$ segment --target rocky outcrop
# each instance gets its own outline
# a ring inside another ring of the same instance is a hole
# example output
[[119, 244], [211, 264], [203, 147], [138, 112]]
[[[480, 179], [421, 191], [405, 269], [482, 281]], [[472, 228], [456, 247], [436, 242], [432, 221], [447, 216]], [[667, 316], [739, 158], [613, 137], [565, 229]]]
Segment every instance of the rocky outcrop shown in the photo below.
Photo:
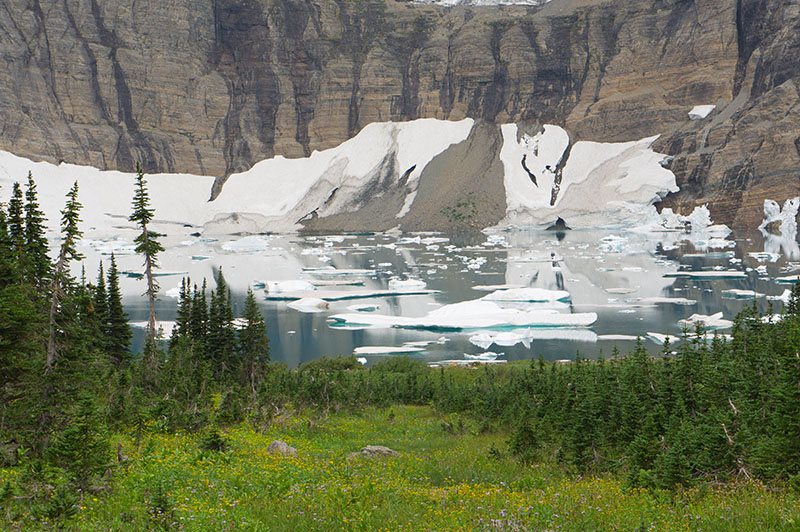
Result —
[[[28, 157], [130, 171], [139, 160], [146, 170], [228, 176], [273, 155], [297, 157], [340, 144], [370, 122], [430, 117], [457, 120], [468, 116], [489, 123], [516, 122], [533, 130], [545, 122], [564, 126], [572, 140], [627, 141], [661, 133], [656, 150], [670, 154], [681, 192], [666, 199], [670, 207], [686, 209], [707, 201], [717, 222], [750, 224], [760, 218], [764, 198], [779, 200], [798, 195], [800, 178], [800, 8], [795, 0], [635, 0], [620, 2], [597, 0], [553, 0], [544, 6], [468, 7], [445, 8], [392, 0], [353, 2], [338, 0], [57, 0], [8, 0], [0, 8], [0, 148]], [[487, 179], [501, 179], [491, 170], [493, 139], [487, 138], [473, 164], [450, 174], [458, 186], [427, 169], [413, 213], [426, 213], [446, 226], [448, 216], [467, 216], [478, 225], [503, 204], [501, 197], [480, 197], [477, 167]], [[690, 121], [687, 112], [697, 104], [718, 105], [707, 119]], [[425, 228], [429, 222], [422, 214], [403, 226]], [[446, 195], [422, 194], [426, 187]]]

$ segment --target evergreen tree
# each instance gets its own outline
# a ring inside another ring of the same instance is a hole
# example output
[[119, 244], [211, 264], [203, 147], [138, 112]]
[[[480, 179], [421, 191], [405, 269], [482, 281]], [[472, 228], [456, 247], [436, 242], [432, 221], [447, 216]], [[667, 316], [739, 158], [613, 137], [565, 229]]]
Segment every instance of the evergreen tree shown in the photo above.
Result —
[[8, 219], [5, 211], [0, 205], [0, 289], [17, 281], [19, 273], [18, 266], [14, 259], [13, 244], [8, 229]]
[[74, 260], [80, 260], [82, 256], [75, 247], [83, 233], [77, 228], [80, 221], [79, 212], [82, 206], [77, 200], [78, 186], [77, 180], [67, 195], [67, 202], [65, 208], [62, 212], [62, 233], [63, 239], [54, 271], [51, 287], [51, 302], [49, 316], [49, 335], [46, 364], [46, 371], [52, 370], [57, 354], [57, 326], [56, 322], [60, 304], [66, 293], [66, 289], [70, 282], [69, 271], [69, 261]]
[[31, 173], [29, 171], [24, 206], [25, 223], [24, 232], [24, 249], [26, 261], [26, 275], [28, 282], [41, 290], [48, 285], [48, 279], [51, 273], [51, 264], [48, 255], [48, 244], [45, 234], [45, 219], [44, 214], [39, 207], [36, 186]]
[[211, 295], [211, 303], [209, 311], [206, 353], [211, 360], [214, 372], [217, 377], [234, 374], [236, 369], [236, 334], [234, 324], [234, 318], [229, 290], [221, 269], [216, 278], [217, 288]]
[[207, 288], [206, 281], [204, 278], [200, 291], [195, 284], [193, 291], [190, 313], [189, 326], [189, 333], [192, 339], [196, 351], [202, 351], [207, 340], [208, 324], [208, 304], [206, 296], [206, 290]]
[[244, 324], [239, 332], [239, 340], [240, 352], [244, 362], [247, 374], [247, 378], [252, 394], [256, 391], [255, 383], [257, 370], [270, 359], [269, 342], [266, 326], [263, 317], [258, 307], [252, 290], [248, 289], [243, 318]]
[[97, 283], [93, 290], [93, 308], [94, 312], [101, 324], [102, 333], [107, 336], [108, 334], [108, 315], [109, 311], [108, 306], [108, 294], [106, 288], [105, 278], [102, 261], [99, 263]]
[[108, 310], [107, 327], [108, 352], [112, 360], [117, 366], [130, 359], [130, 345], [132, 334], [123, 306], [119, 283], [119, 277], [115, 257], [112, 253], [110, 266], [107, 275], [107, 306]]
[[180, 288], [177, 312], [175, 324], [170, 341], [170, 351], [176, 344], [180, 338], [190, 338], [190, 328], [191, 310], [192, 296], [190, 290], [191, 281], [183, 277]]
[[158, 268], [157, 254], [165, 249], [156, 239], [164, 235], [150, 230], [148, 226], [153, 219], [154, 211], [150, 206], [150, 201], [144, 178], [144, 173], [137, 162], [136, 188], [132, 204], [133, 211], [128, 220], [136, 223], [142, 232], [133, 240], [136, 244], [135, 251], [143, 256], [145, 269], [144, 273], [147, 285], [145, 294], [148, 298], [149, 308], [149, 313], [147, 329], [147, 335], [150, 340], [155, 340], [157, 332], [156, 325], [155, 302], [159, 286], [153, 275], [153, 270]]
[[24, 231], [23, 204], [23, 195], [21, 187], [19, 183], [15, 182], [12, 188], [12, 194], [8, 206], [8, 232], [15, 258], [20, 267], [22, 264], [22, 259], [24, 251], [25, 236]]

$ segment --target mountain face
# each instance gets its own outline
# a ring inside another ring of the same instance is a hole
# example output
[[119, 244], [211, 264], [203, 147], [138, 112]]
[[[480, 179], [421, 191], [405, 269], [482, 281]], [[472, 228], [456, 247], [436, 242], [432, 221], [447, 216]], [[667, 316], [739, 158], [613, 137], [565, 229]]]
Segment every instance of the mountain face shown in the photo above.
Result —
[[[0, 8], [0, 149], [36, 159], [131, 171], [139, 160], [146, 172], [182, 172], [226, 177], [273, 156], [300, 157], [343, 143], [369, 123], [434, 118], [453, 120], [472, 118], [487, 126], [485, 144], [473, 141], [462, 149], [477, 161], [474, 179], [456, 176], [464, 186], [437, 186], [423, 179], [419, 201], [435, 208], [437, 190], [444, 190], [450, 203], [476, 190], [477, 167], [491, 174], [500, 166], [492, 154], [498, 150], [496, 124], [513, 123], [533, 134], [545, 124], [559, 125], [568, 132], [571, 141], [623, 142], [661, 134], [653, 149], [668, 154], [680, 191], [665, 198], [665, 205], [684, 211], [707, 202], [716, 222], [752, 226], [761, 220], [765, 198], [780, 201], [800, 194], [800, 5], [794, 0], [554, 0], [543, 6], [444, 7], [397, 1], [349, 0], [7, 0]], [[696, 105], [716, 105], [708, 117], [691, 121], [687, 113]], [[318, 218], [314, 228], [326, 228]], [[488, 155], [469, 154], [485, 149]]]

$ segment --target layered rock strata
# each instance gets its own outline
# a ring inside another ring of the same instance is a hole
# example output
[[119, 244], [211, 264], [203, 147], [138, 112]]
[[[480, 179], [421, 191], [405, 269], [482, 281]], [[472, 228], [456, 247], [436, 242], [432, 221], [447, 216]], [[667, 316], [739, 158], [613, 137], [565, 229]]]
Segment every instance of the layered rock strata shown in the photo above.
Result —
[[[681, 192], [666, 198], [669, 206], [685, 210], [708, 201], [715, 220], [735, 225], [758, 225], [765, 197], [779, 201], [800, 194], [800, 6], [794, 0], [634, 0], [623, 2], [592, 0], [555, 0], [543, 6], [467, 7], [447, 8], [394, 1], [296, 0], [57, 0], [7, 0], [0, 9], [0, 148], [28, 157], [130, 171], [139, 160], [147, 171], [185, 172], [226, 177], [274, 155], [299, 157], [340, 144], [371, 122], [429, 117], [456, 120], [468, 117], [494, 124], [514, 122], [534, 131], [543, 123], [562, 125], [572, 140], [627, 141], [660, 134], [655, 150], [669, 154]], [[492, 151], [498, 148], [488, 131], [464, 153], [476, 159], [467, 172], [453, 172], [444, 163], [435, 177], [422, 178], [416, 213], [430, 211], [431, 220], [448, 216], [447, 205], [464, 205], [482, 189], [477, 174], [501, 181]], [[705, 120], [689, 120], [688, 111], [698, 104], [717, 104]], [[489, 195], [480, 212], [503, 208], [499, 194]], [[408, 226], [431, 228], [423, 215]], [[315, 229], [325, 229], [325, 221], [315, 220]]]

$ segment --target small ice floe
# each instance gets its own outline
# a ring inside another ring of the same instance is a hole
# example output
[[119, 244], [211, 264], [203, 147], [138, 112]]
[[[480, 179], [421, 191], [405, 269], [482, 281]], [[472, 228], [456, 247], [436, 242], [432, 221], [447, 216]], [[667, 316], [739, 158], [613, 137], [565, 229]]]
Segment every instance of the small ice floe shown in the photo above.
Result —
[[671, 345], [681, 340], [681, 338], [671, 335], [652, 332], [647, 332], [645, 336], [654, 342], [660, 345], [664, 345], [666, 343], [667, 339]]
[[391, 278], [388, 282], [388, 288], [394, 290], [414, 290], [423, 289], [427, 286], [425, 282], [417, 279], [407, 279]]
[[654, 296], [650, 297], [638, 298], [634, 300], [640, 303], [645, 304], [670, 304], [683, 305], [688, 306], [697, 304], [696, 300], [684, 298], [676, 297], [664, 297]]
[[610, 235], [600, 239], [598, 247], [600, 250], [606, 253], [623, 253], [628, 242], [628, 239], [624, 237], [614, 235]]
[[303, 291], [312, 291], [316, 290], [316, 286], [308, 281], [302, 280], [286, 280], [282, 281], [264, 281], [264, 287], [267, 293], [274, 294]]
[[739, 270], [705, 270], [701, 271], [679, 271], [662, 274], [664, 278], [679, 278], [702, 279], [723, 279], [744, 278], [748, 277], [746, 273]]
[[[173, 330], [176, 325], [176, 321], [158, 321], [156, 324], [156, 330], [162, 332], [162, 338], [169, 338], [172, 334]], [[128, 323], [131, 327], [139, 329], [146, 329], [148, 325], [148, 321], [133, 321]]]
[[375, 270], [369, 269], [338, 269], [331, 267], [325, 267], [321, 268], [303, 268], [303, 270], [318, 276], [368, 276], [376, 274]]
[[294, 300], [309, 297], [314, 297], [328, 301], [338, 301], [354, 299], [359, 299], [400, 296], [428, 295], [441, 293], [440, 291], [427, 289], [421, 290], [389, 290], [385, 289], [365, 290], [317, 290], [311, 291], [298, 291], [278, 293], [266, 293], [265, 300]]
[[465, 353], [464, 355], [465, 359], [470, 360], [476, 360], [481, 361], [494, 360], [498, 358], [501, 354], [489, 351], [477, 354], [469, 354]]
[[764, 277], [768, 275], [768, 270], [766, 265], [761, 265], [757, 267], [756, 266], [755, 270], [759, 275], [760, 277]]
[[367, 359], [363, 357], [361, 357], [357, 358], [357, 360], [360, 364], [365, 365], [367, 364]]
[[222, 245], [222, 249], [229, 252], [240, 253], [249, 253], [263, 251], [269, 249], [269, 239], [266, 237], [258, 235], [251, 235], [239, 239], [227, 242]]
[[768, 301], [780, 301], [784, 304], [788, 304], [791, 298], [792, 291], [786, 288], [781, 295], [773, 296], [767, 296]]
[[429, 362], [428, 365], [431, 367], [454, 366], [486, 365], [498, 364], [502, 364], [506, 363], [506, 360], [487, 359], [465, 359], [461, 360], [445, 360]]
[[604, 288], [605, 292], [612, 294], [627, 294], [635, 292], [639, 289], [635, 288], [619, 287], [613, 287], [611, 288]]
[[421, 317], [413, 317], [355, 314], [339, 314], [328, 317], [334, 322], [346, 324], [350, 322], [373, 327], [392, 327], [416, 329], [448, 330], [479, 329], [513, 327], [588, 327], [597, 320], [597, 313], [583, 313], [565, 314], [551, 309], [527, 311], [515, 309], [504, 308], [492, 301], [476, 300], [445, 305]]
[[704, 119], [715, 109], [716, 105], [695, 105], [688, 113], [690, 120], [700, 120]]
[[513, 332], [501, 332], [497, 333], [481, 333], [474, 335], [469, 338], [469, 342], [485, 350], [493, 344], [507, 347], [522, 343], [526, 347], [530, 347], [531, 339], [526, 335]]
[[722, 291], [722, 297], [726, 298], [739, 299], [753, 299], [765, 296], [764, 294], [757, 292], [753, 290], [735, 289], [727, 289]]
[[379, 355], [402, 354], [418, 353], [424, 351], [425, 348], [402, 345], [404, 346], [366, 346], [356, 347], [353, 353], [356, 355]]
[[175, 287], [166, 291], [165, 294], [168, 297], [172, 298], [176, 298], [180, 297], [180, 287]]
[[777, 261], [781, 257], [781, 253], [759, 252], [749, 252], [747, 255], [761, 262], [770, 262], [772, 263]]
[[319, 298], [307, 297], [288, 303], [287, 306], [300, 312], [307, 313], [317, 313], [328, 309], [330, 305], [327, 301]]
[[524, 288], [524, 285], [520, 284], [497, 284], [493, 285], [475, 285], [470, 288], [473, 290], [480, 291], [493, 292], [499, 290], [506, 290], [511, 289]]
[[381, 306], [374, 304], [354, 304], [356, 305], [351, 305], [347, 307], [348, 310], [356, 312], [373, 312], [379, 310]]
[[800, 274], [792, 274], [794, 275], [783, 276], [774, 278], [773, 280], [778, 283], [793, 283], [797, 282], [800, 278]]
[[698, 325], [704, 329], [722, 329], [731, 327], [734, 323], [729, 320], [723, 319], [723, 312], [719, 312], [712, 315], [693, 314], [689, 317], [678, 321], [678, 325], [686, 326], [690, 328], [693, 328]]
[[508, 302], [546, 302], [565, 301], [569, 300], [570, 296], [569, 292], [562, 290], [551, 290], [539, 288], [516, 288], [512, 289], [498, 290], [480, 298], [487, 301]]
[[534, 327], [525, 329], [517, 329], [512, 331], [488, 332], [475, 334], [469, 338], [470, 343], [484, 349], [488, 349], [492, 344], [504, 347], [509, 347], [522, 343], [527, 349], [534, 340], [562, 340], [584, 342], [596, 342], [598, 337], [595, 332], [587, 329], [557, 328], [542, 328]]
[[598, 335], [597, 339], [603, 341], [636, 341], [639, 337], [637, 336], [621, 334], [610, 334], [606, 335]]

